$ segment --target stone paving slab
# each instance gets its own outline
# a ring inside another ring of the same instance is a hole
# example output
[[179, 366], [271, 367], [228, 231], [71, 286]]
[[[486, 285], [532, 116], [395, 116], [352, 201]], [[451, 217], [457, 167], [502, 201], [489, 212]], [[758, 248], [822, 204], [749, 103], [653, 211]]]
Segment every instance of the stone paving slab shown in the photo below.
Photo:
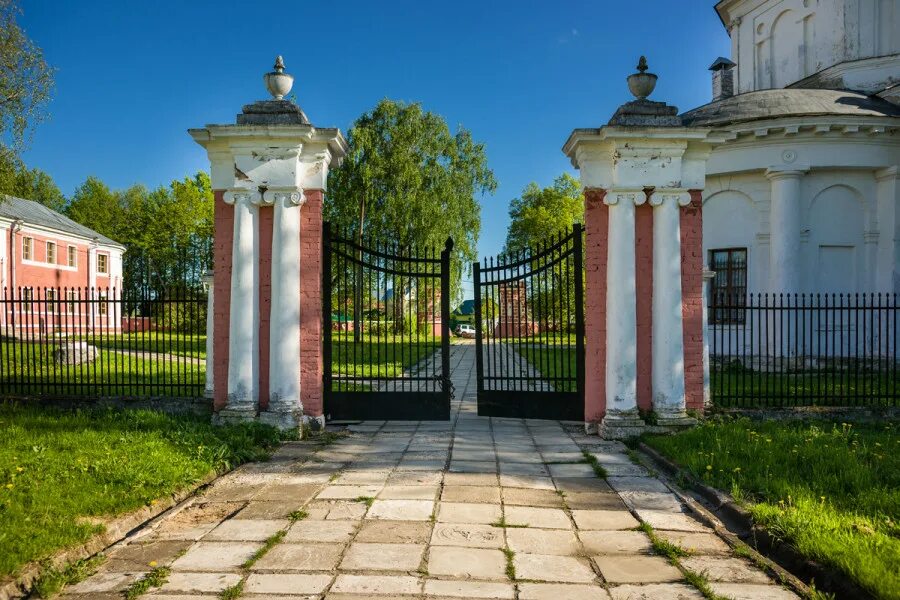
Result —
[[[370, 422], [351, 426], [349, 435], [325, 447], [311, 441], [285, 443], [272, 461], [244, 465], [214, 483], [206, 494], [114, 551], [98, 573], [66, 591], [67, 599], [111, 600], [150, 569], [150, 563], [173, 566], [168, 584], [146, 596], [169, 600], [211, 600], [227, 587], [244, 581], [244, 597], [254, 600], [472, 599], [523, 600], [693, 600], [703, 596], [683, 580], [682, 573], [664, 558], [653, 554], [648, 535], [635, 529], [642, 523], [651, 525], [659, 536], [692, 552], [680, 564], [708, 576], [715, 591], [732, 599], [786, 600], [796, 598], [748, 562], [735, 557], [726, 542], [690, 515], [666, 484], [631, 462], [624, 445], [585, 435], [578, 424], [477, 417], [475, 404], [474, 347], [451, 347], [455, 391], [451, 422]], [[241, 566], [279, 530], [287, 534], [249, 569]], [[600, 480], [581, 452], [591, 452], [610, 475]], [[288, 516], [306, 515], [292, 524]]]

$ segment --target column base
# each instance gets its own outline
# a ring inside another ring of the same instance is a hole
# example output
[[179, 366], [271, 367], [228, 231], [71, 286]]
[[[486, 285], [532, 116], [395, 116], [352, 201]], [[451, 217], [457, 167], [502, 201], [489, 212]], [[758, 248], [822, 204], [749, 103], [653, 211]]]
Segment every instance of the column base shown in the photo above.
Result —
[[607, 414], [601, 422], [598, 428], [598, 435], [605, 439], [620, 440], [639, 436], [647, 430], [647, 425], [638, 413], [630, 413]]
[[283, 431], [300, 429], [303, 422], [302, 410], [298, 410], [280, 411], [261, 411], [259, 414], [259, 422], [276, 428]]
[[256, 420], [257, 413], [255, 409], [251, 407], [231, 407], [224, 408], [213, 414], [212, 421], [214, 425], [224, 425]]
[[314, 416], [304, 415], [302, 418], [304, 425], [308, 426], [311, 431], [315, 432], [324, 431], [326, 424], [325, 415]]
[[692, 427], [697, 424], [697, 419], [694, 418], [682, 413], [683, 414], [658, 415], [656, 420], [657, 426], [673, 429], [679, 429]]

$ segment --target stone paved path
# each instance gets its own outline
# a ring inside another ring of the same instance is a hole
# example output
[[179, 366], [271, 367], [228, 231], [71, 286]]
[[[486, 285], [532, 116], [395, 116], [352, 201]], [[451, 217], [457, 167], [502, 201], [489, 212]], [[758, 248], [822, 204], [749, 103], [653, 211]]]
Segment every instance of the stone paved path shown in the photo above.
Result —
[[[217, 597], [222, 591], [243, 582], [242, 598], [355, 600], [384, 598], [566, 600], [595, 599], [698, 599], [704, 596], [685, 582], [683, 571], [653, 553], [648, 534], [637, 529], [641, 522], [651, 525], [658, 536], [691, 551], [681, 566], [705, 574], [716, 592], [734, 600], [796, 599], [748, 561], [734, 556], [720, 538], [685, 512], [677, 496], [642, 467], [631, 462], [623, 445], [590, 437], [556, 422], [482, 418], [476, 417], [473, 346], [452, 348], [456, 400], [451, 422], [366, 422], [325, 448], [310, 442], [286, 443], [270, 462], [245, 465], [221, 479], [184, 509], [143, 530], [110, 552], [101, 572], [67, 590], [67, 598], [122, 599], [124, 589], [156, 566], [171, 566], [168, 582], [145, 597], [185, 600]], [[592, 454], [608, 473], [604, 481], [583, 460], [583, 450]], [[251, 566], [243, 566], [279, 531], [284, 536]]]

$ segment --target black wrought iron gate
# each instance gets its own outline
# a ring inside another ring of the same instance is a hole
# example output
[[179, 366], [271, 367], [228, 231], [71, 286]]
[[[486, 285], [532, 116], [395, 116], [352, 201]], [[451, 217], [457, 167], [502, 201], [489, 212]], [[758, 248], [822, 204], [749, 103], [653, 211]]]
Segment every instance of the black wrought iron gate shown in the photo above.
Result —
[[534, 248], [499, 256], [474, 265], [474, 277], [478, 414], [485, 416], [569, 420], [584, 420], [584, 314], [583, 291], [583, 227], [576, 223], [570, 232], [552, 237]]
[[360, 245], [351, 235], [342, 235], [326, 223], [323, 230], [324, 400], [326, 418], [330, 421], [377, 419], [414, 420], [448, 420], [450, 415], [451, 386], [449, 372], [450, 256], [454, 243], [449, 238], [442, 250], [401, 248], [394, 244], [369, 242]]

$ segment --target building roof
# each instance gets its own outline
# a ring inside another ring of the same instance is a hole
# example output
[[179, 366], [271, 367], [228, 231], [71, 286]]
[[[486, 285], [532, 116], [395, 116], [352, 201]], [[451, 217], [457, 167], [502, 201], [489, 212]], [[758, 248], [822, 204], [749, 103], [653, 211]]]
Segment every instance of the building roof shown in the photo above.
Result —
[[474, 314], [475, 310], [475, 303], [474, 299], [469, 299], [461, 303], [454, 312], [454, 314], [463, 315], [467, 315]]
[[740, 94], [707, 104], [683, 113], [681, 117], [685, 125], [694, 126], [714, 126], [781, 117], [821, 116], [900, 117], [900, 107], [880, 98], [846, 90], [806, 89], [767, 89]]
[[6, 195], [0, 195], [0, 217], [15, 220], [21, 220], [26, 224], [44, 227], [68, 234], [92, 240], [96, 239], [99, 243], [118, 246], [124, 248], [123, 245], [37, 202]]

